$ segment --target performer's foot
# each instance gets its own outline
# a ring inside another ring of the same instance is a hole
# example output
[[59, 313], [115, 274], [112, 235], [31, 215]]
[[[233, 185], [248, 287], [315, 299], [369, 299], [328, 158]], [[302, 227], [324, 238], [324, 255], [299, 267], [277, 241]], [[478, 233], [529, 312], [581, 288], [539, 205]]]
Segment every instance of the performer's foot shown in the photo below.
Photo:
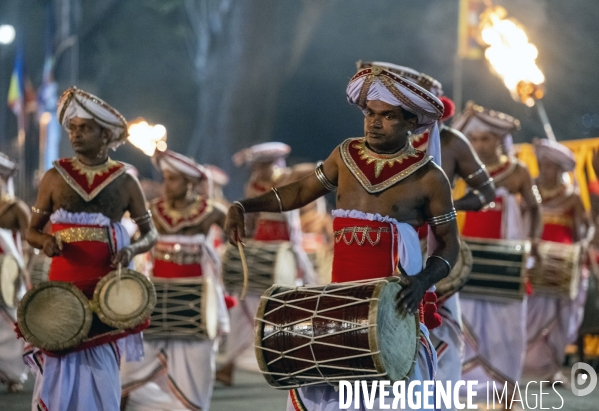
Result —
[[20, 383], [10, 383], [7, 389], [8, 393], [18, 393], [22, 391], [23, 389], [23, 385]]
[[217, 369], [216, 376], [216, 381], [220, 382], [227, 386], [232, 386], [232, 382], [234, 366], [233, 363], [230, 363], [226, 364], [218, 370]]

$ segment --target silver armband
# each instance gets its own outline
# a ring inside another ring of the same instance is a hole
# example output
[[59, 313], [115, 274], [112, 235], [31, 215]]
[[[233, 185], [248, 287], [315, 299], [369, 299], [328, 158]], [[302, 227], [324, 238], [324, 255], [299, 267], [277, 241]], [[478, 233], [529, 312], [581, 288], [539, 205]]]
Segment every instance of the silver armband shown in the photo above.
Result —
[[429, 219], [426, 220], [426, 223], [430, 226], [436, 226], [444, 224], [452, 221], [456, 219], [457, 214], [455, 209], [452, 209], [449, 213]]
[[51, 215], [52, 214], [48, 211], [37, 208], [34, 206], [32, 206], [31, 209], [32, 212], [36, 214], [47, 216]]
[[435, 258], [441, 260], [447, 266], [448, 270], [447, 275], [452, 272], [452, 267], [450, 263], [444, 258], [440, 256], [436, 255], [432, 255], [428, 257], [427, 261], [427, 265], [428, 265], [428, 261], [432, 258]]
[[494, 181], [492, 177], [490, 177], [490, 178], [476, 187], [474, 188], [479, 189], [480, 189], [486, 186], [491, 184]]
[[131, 220], [138, 225], [144, 223], [151, 221], [152, 215], [150, 210], [147, 210], [144, 214], [135, 218], [132, 218]]
[[467, 182], [472, 179], [484, 172], [486, 168], [485, 165], [481, 165], [481, 168], [469, 175], [465, 178], [463, 179]]
[[316, 167], [315, 172], [316, 176], [321, 183], [327, 191], [332, 191], [336, 189], [337, 187], [327, 178], [322, 170], [323, 166], [323, 162], [319, 162]]
[[278, 202], [279, 210], [279, 212], [283, 213], [283, 207], [281, 198], [277, 188], [273, 187], [271, 190], [273, 191], [275, 195]]
[[472, 192], [475, 196], [476, 195], [481, 203], [481, 207], [483, 207], [487, 205], [487, 202], [485, 196], [477, 189], [473, 189]]

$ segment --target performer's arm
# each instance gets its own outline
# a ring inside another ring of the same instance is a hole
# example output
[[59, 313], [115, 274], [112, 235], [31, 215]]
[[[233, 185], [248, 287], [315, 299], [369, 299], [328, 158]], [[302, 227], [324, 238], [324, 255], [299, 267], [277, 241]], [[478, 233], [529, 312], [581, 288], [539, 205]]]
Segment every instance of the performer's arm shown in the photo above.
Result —
[[33, 212], [26, 235], [27, 242], [33, 247], [39, 249], [43, 249], [44, 253], [49, 257], [54, 257], [62, 253], [54, 236], [42, 232], [49, 220], [50, 216], [53, 211], [53, 206], [52, 191], [57, 178], [61, 178], [55, 169], [50, 169], [44, 176], [40, 182], [37, 200], [32, 210]]
[[427, 181], [422, 182], [422, 187], [426, 187], [427, 191], [428, 203], [424, 211], [425, 217], [429, 224], [436, 243], [436, 247], [427, 261], [424, 269], [416, 276], [401, 275], [404, 288], [398, 295], [397, 306], [400, 312], [407, 312], [412, 313], [416, 311], [427, 290], [449, 274], [457, 259], [460, 247], [459, 245], [458, 232], [449, 183], [444, 173], [434, 165], [432, 170], [427, 175]]
[[466, 195], [454, 202], [455, 209], [459, 211], [478, 211], [495, 199], [495, 187], [488, 173], [479, 159], [467, 138], [462, 134], [456, 130], [448, 128], [444, 128], [442, 133], [451, 133], [451, 151], [456, 154], [457, 165], [456, 169], [457, 173], [467, 184], [470, 189]]
[[[258, 197], [245, 199], [239, 202], [234, 202], [227, 215], [227, 219], [225, 230], [230, 242], [235, 245], [245, 237], [244, 217], [244, 213], [263, 212], [276, 212], [287, 211], [299, 208], [306, 205], [331, 191], [326, 188], [317, 176], [316, 172], [314, 172], [300, 180], [278, 188], [271, 191]], [[337, 159], [339, 157], [338, 150], [334, 150], [330, 157], [324, 162], [321, 169], [327, 179], [331, 184], [336, 185], [338, 172]]]
[[125, 174], [126, 179], [125, 184], [126, 192], [129, 193], [129, 205], [127, 209], [130, 213], [132, 219], [138, 226], [141, 235], [134, 243], [120, 250], [113, 259], [113, 264], [120, 264], [126, 268], [135, 255], [148, 251], [157, 243], [157, 232], [152, 220], [151, 215], [147, 209], [145, 198], [138, 180], [129, 174]]
[[536, 187], [533, 190], [533, 184], [532, 179], [527, 168], [519, 165], [519, 170], [521, 185], [520, 192], [526, 211], [528, 211], [530, 215], [530, 227], [529, 229], [528, 238], [532, 240], [534, 246], [536, 242], [541, 236], [543, 227], [540, 206], [541, 201], [540, 196]]
[[582, 241], [587, 245], [591, 242], [594, 237], [595, 233], [595, 227], [589, 213], [585, 209], [581, 199], [577, 194], [574, 198], [574, 219], [576, 227], [576, 235], [578, 241]]

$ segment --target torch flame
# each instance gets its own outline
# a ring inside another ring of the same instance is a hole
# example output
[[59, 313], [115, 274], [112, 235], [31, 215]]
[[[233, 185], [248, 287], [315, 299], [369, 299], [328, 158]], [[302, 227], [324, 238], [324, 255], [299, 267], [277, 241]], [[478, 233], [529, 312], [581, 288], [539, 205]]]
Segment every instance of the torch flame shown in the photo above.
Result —
[[539, 88], [545, 81], [544, 75], [535, 62], [538, 55], [538, 49], [530, 43], [525, 32], [519, 24], [513, 20], [507, 18], [507, 11], [503, 8], [498, 6], [487, 9], [481, 16], [481, 36], [484, 43], [489, 46], [485, 52], [485, 56], [497, 74], [503, 79], [504, 83], [515, 99], [523, 99], [523, 102], [530, 106], [535, 105], [532, 97], [523, 98], [519, 93], [519, 85], [527, 84]]
[[146, 120], [139, 119], [130, 124], [128, 129], [129, 133], [128, 141], [147, 155], [152, 156], [156, 150], [162, 151], [166, 150], [166, 138], [167, 134], [165, 126], [159, 124], [152, 126], [145, 121]]

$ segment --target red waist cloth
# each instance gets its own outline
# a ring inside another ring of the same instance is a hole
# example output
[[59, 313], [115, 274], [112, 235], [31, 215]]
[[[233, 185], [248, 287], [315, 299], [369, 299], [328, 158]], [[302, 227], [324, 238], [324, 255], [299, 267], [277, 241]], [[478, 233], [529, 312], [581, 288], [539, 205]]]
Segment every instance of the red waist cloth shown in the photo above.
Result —
[[541, 240], [560, 243], [569, 244], [573, 244], [573, 233], [571, 228], [563, 225], [555, 224], [545, 224], [543, 228], [543, 232], [541, 238]]
[[[95, 287], [100, 278], [112, 270], [111, 263], [112, 255], [109, 244], [98, 241], [77, 241], [79, 242], [63, 243], [62, 255], [54, 257], [53, 256], [48, 277], [50, 281], [54, 281], [71, 282], [84, 292], [88, 298], [92, 298]], [[99, 228], [99, 226], [68, 224], [52, 224], [52, 233], [72, 227], [86, 227]]]
[[418, 233], [418, 238], [421, 240], [428, 237], [428, 228], [429, 228], [428, 224], [423, 224], [422, 226], [418, 227], [417, 231]]
[[[352, 218], [342, 218], [336, 217], [333, 222], [335, 234], [334, 255], [332, 273], [332, 282], [344, 282], [393, 276], [398, 263], [397, 244], [397, 229], [393, 224]], [[372, 230], [368, 233], [350, 231], [354, 227], [362, 228], [368, 227]], [[342, 236], [338, 231], [346, 229]], [[380, 233], [380, 238], [378, 229], [387, 229]]]
[[161, 260], [155, 260], [154, 263], [153, 276], [161, 278], [182, 278], [197, 277], [202, 276], [203, 273], [201, 264], [179, 264], [167, 261]]
[[288, 226], [286, 221], [277, 221], [265, 219], [258, 219], [256, 229], [253, 239], [261, 241], [290, 241], [290, 235]]
[[465, 213], [465, 219], [461, 235], [468, 237], [494, 239], [502, 239], [502, 223], [503, 215], [502, 198], [499, 197], [494, 200], [496, 208], [483, 211], [474, 212], [470, 211]]

